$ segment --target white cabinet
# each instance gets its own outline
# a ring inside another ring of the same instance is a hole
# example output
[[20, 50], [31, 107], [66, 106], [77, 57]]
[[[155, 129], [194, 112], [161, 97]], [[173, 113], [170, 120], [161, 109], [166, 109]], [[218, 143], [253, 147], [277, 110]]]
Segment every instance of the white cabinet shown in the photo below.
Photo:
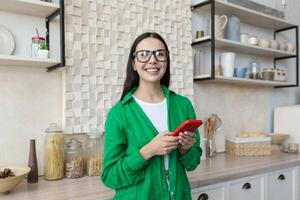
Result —
[[300, 166], [296, 166], [291, 168], [283, 169], [248, 177], [232, 180], [225, 182], [193, 189], [192, 190], [192, 200], [300, 200]]
[[231, 181], [228, 185], [228, 199], [233, 200], [242, 200], [240, 199], [247, 200], [254, 200], [252, 199], [258, 200], [262, 200], [264, 199], [264, 195], [263, 182], [264, 181], [263, 176], [259, 176], [257, 177], [248, 178], [244, 179], [240, 179], [235, 181]]
[[296, 191], [295, 190], [295, 170], [297, 169], [292, 168], [290, 169], [282, 170], [270, 173], [267, 176], [267, 199], [270, 200], [295, 200]]
[[212, 185], [207, 187], [197, 188], [192, 190], [192, 200], [225, 200], [225, 185], [221, 184], [216, 184], [218, 185]]

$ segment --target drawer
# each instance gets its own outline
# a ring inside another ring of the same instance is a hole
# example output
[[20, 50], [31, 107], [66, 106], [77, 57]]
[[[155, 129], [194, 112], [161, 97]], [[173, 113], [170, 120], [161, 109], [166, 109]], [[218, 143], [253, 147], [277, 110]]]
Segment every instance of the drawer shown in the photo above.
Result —
[[294, 169], [288, 169], [286, 170], [282, 170], [275, 172], [270, 173], [267, 175], [267, 179], [268, 183], [267, 194], [269, 200], [283, 200], [281, 199], [288, 200], [294, 200], [295, 198], [296, 193], [294, 185], [295, 185], [295, 173]]
[[263, 200], [264, 198], [263, 182], [264, 180], [262, 176], [258, 176], [260, 177], [256, 177], [241, 179], [235, 181], [229, 182], [228, 189], [229, 191], [228, 195], [230, 200]]
[[192, 200], [225, 200], [225, 186], [223, 185], [212, 185], [210, 186], [203, 187], [201, 188], [197, 188], [192, 190]]

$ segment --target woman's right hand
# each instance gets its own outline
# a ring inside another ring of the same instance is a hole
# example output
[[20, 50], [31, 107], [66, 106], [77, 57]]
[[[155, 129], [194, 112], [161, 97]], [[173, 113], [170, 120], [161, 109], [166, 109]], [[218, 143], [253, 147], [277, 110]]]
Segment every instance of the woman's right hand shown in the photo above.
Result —
[[178, 147], [179, 142], [179, 138], [177, 137], [170, 136], [171, 132], [166, 131], [166, 132], [159, 133], [156, 137], [151, 140], [151, 142], [150, 142], [140, 149], [140, 152], [143, 157], [145, 160], [149, 160], [152, 157], [158, 155], [166, 155], [170, 153], [170, 152]]

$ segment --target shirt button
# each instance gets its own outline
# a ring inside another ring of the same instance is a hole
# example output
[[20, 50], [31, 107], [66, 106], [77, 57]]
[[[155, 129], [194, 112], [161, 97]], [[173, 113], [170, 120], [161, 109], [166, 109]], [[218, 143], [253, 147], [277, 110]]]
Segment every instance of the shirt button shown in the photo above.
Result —
[[172, 197], [174, 194], [174, 192], [171, 192]]

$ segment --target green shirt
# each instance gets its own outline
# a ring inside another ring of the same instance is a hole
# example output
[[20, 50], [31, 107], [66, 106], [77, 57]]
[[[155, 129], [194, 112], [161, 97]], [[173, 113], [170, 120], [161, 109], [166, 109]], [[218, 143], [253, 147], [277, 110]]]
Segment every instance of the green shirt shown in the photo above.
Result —
[[[202, 151], [200, 147], [200, 139], [198, 131], [195, 131], [196, 139], [196, 143], [188, 150], [186, 154], [181, 155], [177, 149], [170, 153], [169, 168], [170, 192], [168, 190], [165, 173], [163, 156], [154, 156], [148, 161], [144, 160], [139, 151], [142, 147], [151, 141], [158, 133], [154, 126], [132, 96], [136, 88], [135, 88], [125, 96], [122, 100], [112, 107], [108, 114], [105, 126], [105, 140], [104, 151], [103, 172], [101, 178], [102, 182], [108, 187], [117, 190], [114, 199], [127, 200], [191, 200], [191, 191], [186, 171], [194, 170], [200, 162]], [[192, 105], [188, 98], [177, 94], [165, 87], [161, 86], [167, 100], [168, 116], [168, 126], [170, 131], [174, 131], [181, 123], [188, 119], [195, 119], [195, 113]]]

